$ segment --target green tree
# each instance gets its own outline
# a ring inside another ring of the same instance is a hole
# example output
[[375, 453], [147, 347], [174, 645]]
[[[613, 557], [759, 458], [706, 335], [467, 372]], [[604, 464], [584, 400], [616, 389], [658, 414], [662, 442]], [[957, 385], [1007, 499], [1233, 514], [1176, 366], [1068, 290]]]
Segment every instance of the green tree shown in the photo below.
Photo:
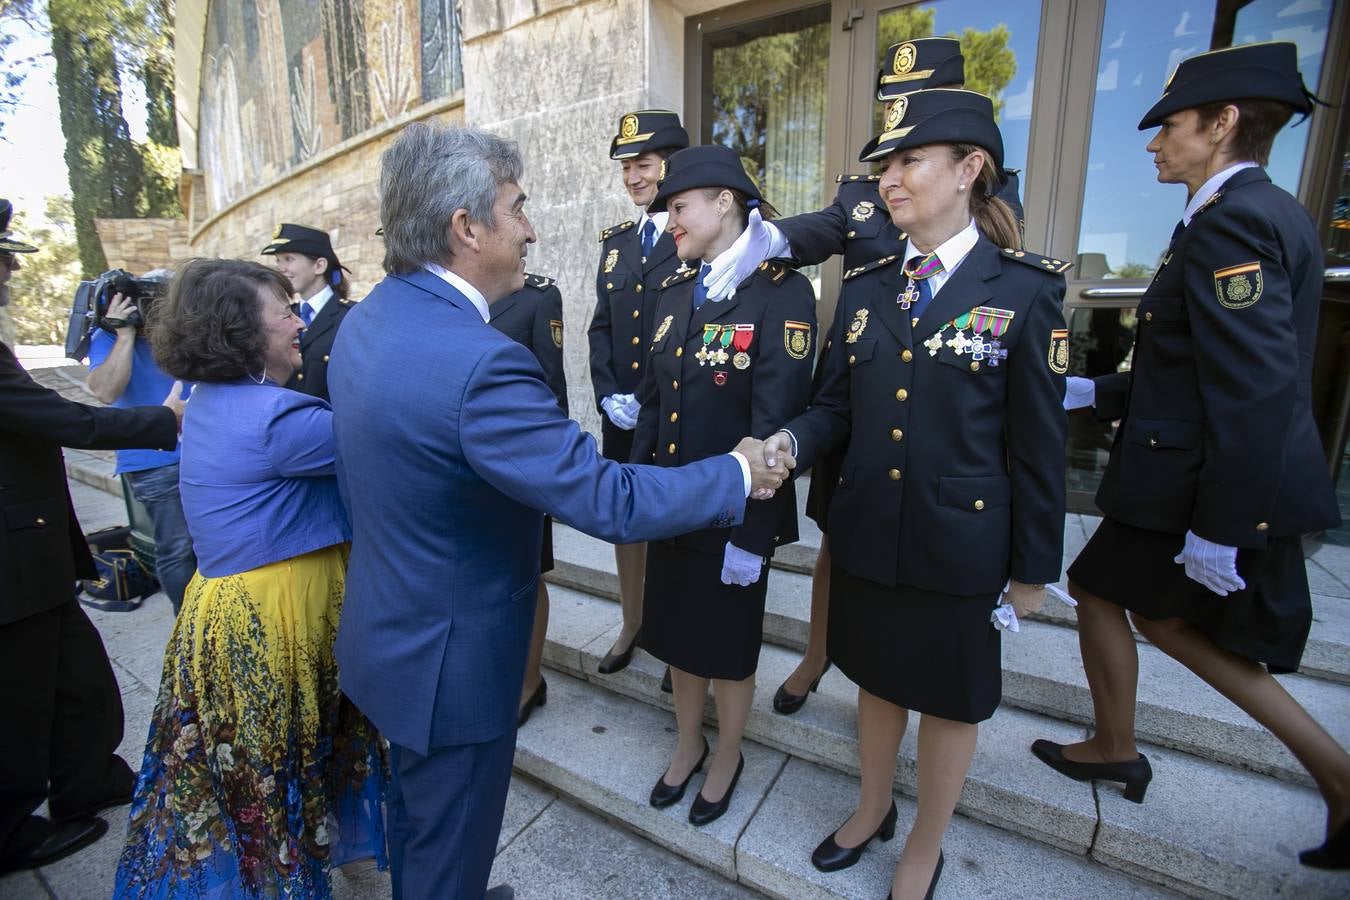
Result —
[[1127, 262], [1111, 272], [1114, 277], [1125, 279], [1143, 279], [1151, 277], [1156, 267], [1145, 263], [1137, 262]]
[[15, 216], [14, 229], [39, 248], [37, 252], [20, 255], [21, 269], [13, 275], [9, 285], [11, 302], [8, 308], [14, 320], [16, 344], [55, 344], [64, 342], [73, 295], [80, 279], [80, 266], [71, 198], [57, 195], [46, 199], [46, 223], [26, 228], [22, 212]]
[[0, 80], [0, 135], [3, 135], [5, 120], [19, 103], [22, 85], [38, 57], [28, 56], [16, 57], [14, 45], [18, 39], [11, 29], [21, 24], [39, 34], [41, 30], [34, 0], [0, 0], [0, 25], [8, 29], [0, 34]]

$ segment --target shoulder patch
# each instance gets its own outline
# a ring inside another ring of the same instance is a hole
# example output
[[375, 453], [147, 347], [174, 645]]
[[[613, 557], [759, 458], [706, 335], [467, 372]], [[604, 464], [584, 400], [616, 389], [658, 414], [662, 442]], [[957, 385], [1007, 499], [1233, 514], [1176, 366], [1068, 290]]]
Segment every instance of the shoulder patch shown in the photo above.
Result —
[[599, 241], [602, 242], [633, 227], [636, 223], [632, 220], [628, 220], [616, 225], [605, 229], [600, 232]]
[[896, 262], [900, 259], [900, 255], [889, 255], [880, 259], [846, 271], [842, 274], [842, 280], [849, 280], [858, 276], [884, 267]]
[[531, 287], [541, 290], [545, 290], [556, 283], [555, 280], [545, 276], [526, 273], [525, 280], [525, 285]]
[[849, 174], [841, 174], [836, 176], [835, 183], [856, 182], [876, 182], [880, 180], [880, 175], [876, 174], [865, 175]]
[[775, 284], [779, 284], [792, 269], [785, 263], [776, 259], [762, 262], [757, 269], [757, 274], [769, 280]]
[[680, 267], [662, 281], [660, 287], [663, 289], [690, 279], [696, 275], [698, 270], [688, 266], [682, 262]]
[[1004, 258], [1019, 262], [1036, 269], [1047, 272], [1061, 274], [1073, 267], [1073, 263], [1064, 261], [1032, 251], [1012, 248], [1003, 248], [1001, 252]]

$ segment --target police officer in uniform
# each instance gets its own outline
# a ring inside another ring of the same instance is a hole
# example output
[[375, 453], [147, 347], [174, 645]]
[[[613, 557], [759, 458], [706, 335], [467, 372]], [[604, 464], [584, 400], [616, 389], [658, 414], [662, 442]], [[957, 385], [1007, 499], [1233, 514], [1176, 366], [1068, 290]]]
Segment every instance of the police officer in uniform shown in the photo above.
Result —
[[348, 300], [350, 285], [343, 273], [347, 270], [338, 261], [327, 232], [298, 224], [284, 223], [278, 226], [271, 241], [261, 252], [265, 255], [276, 255], [278, 269], [287, 277], [300, 300], [291, 309], [305, 322], [306, 328], [301, 337], [302, 368], [288, 381], [285, 387], [328, 400], [327, 369], [332, 347], [342, 320], [354, 303]]
[[[639, 405], [635, 395], [645, 369], [648, 342], [653, 331], [652, 316], [660, 283], [680, 266], [673, 239], [666, 231], [666, 212], [648, 213], [647, 208], [655, 198], [664, 162], [671, 153], [690, 144], [677, 114], [666, 110], [640, 110], [620, 116], [618, 131], [611, 143], [610, 158], [619, 161], [624, 187], [639, 211], [638, 216], [603, 230], [596, 283], [597, 305], [588, 332], [591, 378], [602, 427], [602, 452], [606, 458], [629, 462]], [[642, 584], [645, 544], [615, 545], [623, 620], [621, 632], [597, 670], [603, 674], [618, 672], [629, 664], [642, 622]]]
[[1300, 535], [1341, 521], [1310, 404], [1311, 367], [1322, 288], [1323, 257], [1315, 225], [1296, 199], [1273, 184], [1263, 169], [1276, 135], [1294, 114], [1312, 111], [1292, 42], [1274, 42], [1221, 49], [1184, 60], [1138, 128], [1160, 128], [1148, 145], [1162, 183], [1186, 183], [1190, 199], [1162, 263], [1139, 305], [1132, 373], [1072, 380], [1069, 407], [1092, 406], [1099, 419], [1121, 420], [1096, 501], [1106, 517], [1068, 572], [1077, 610], [1082, 655], [1093, 697], [1096, 729], [1092, 739], [1066, 746], [1040, 739], [1031, 748], [1042, 761], [1071, 778], [1124, 782], [1126, 798], [1140, 803], [1153, 773], [1134, 741], [1134, 707], [1139, 663], [1126, 612], [1142, 634], [1272, 731], [1307, 768], [1328, 806], [1326, 842], [1299, 855], [1304, 865], [1350, 869], [1350, 756], [1270, 675], [1297, 670], [1313, 618]]
[[[555, 281], [545, 276], [525, 273], [525, 286], [490, 306], [490, 325], [532, 351], [564, 414], [569, 412], [563, 357], [562, 297]], [[535, 708], [546, 704], [547, 686], [540, 669], [549, 613], [549, 597], [546, 583], [541, 577], [538, 581], [536, 610], [522, 693], [518, 725], [523, 726]], [[540, 574], [553, 570], [554, 565], [551, 517], [545, 516], [540, 562]]]
[[[750, 221], [761, 218], [764, 200], [734, 151], [723, 147], [692, 147], [673, 154], [651, 210], [669, 210], [669, 227], [686, 266], [663, 281], [650, 343], [650, 366], [641, 387], [642, 402], [631, 461], [674, 467], [726, 451], [744, 434], [766, 437], [808, 405], [815, 325], [813, 289], [807, 279], [781, 262], [765, 262], [723, 303], [708, 303], [697, 272], [732, 245]], [[707, 529], [648, 545], [641, 647], [670, 666], [679, 739], [670, 765], [651, 791], [650, 804], [659, 808], [679, 802], [692, 775], [700, 770], [710, 750], [701, 733], [709, 682], [714, 690], [720, 734], [706, 779], [689, 812], [689, 821], [700, 826], [719, 818], [728, 808], [744, 763], [739, 749], [752, 701], [761, 640], [769, 561], [776, 547], [797, 540], [795, 492], [787, 484], [770, 500], [751, 503], [738, 527]]]
[[935, 89], [911, 93], [890, 105], [882, 133], [866, 145], [859, 159], [883, 163], [879, 189], [893, 222], [908, 235], [893, 251], [845, 273], [822, 384], [810, 410], [768, 441], [765, 456], [797, 447], [797, 465], [805, 468], [847, 440], [848, 447], [829, 513], [833, 544], [828, 632], [828, 656], [859, 688], [861, 795], [857, 811], [816, 849], [812, 862], [824, 872], [854, 865], [872, 838], [890, 839], [897, 823], [892, 791], [896, 754], [911, 710], [920, 712], [918, 812], [891, 884], [891, 896], [909, 900], [931, 895], [942, 868], [941, 842], [974, 752], [978, 723], [992, 715], [1001, 697], [1000, 640], [993, 619], [1008, 616], [999, 598], [1023, 616], [1040, 608], [1046, 583], [1059, 578], [1064, 520], [1066, 421], [1061, 405], [1069, 350], [1061, 312], [1067, 263], [1013, 247], [1019, 236], [1015, 216], [997, 196], [1003, 146], [988, 97], [964, 90]]

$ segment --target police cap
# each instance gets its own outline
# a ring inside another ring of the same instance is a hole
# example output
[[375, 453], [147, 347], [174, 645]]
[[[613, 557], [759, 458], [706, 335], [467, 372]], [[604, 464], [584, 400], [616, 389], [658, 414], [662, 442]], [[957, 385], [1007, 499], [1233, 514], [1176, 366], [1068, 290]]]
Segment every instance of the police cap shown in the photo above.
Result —
[[697, 188], [729, 188], [742, 192], [751, 200], [764, 202], [759, 189], [746, 172], [737, 153], [726, 147], [710, 145], [691, 147], [677, 151], [666, 160], [655, 198], [647, 210], [651, 213], [666, 211], [669, 198], [685, 191]]
[[1163, 95], [1145, 115], [1137, 127], [1141, 130], [1159, 126], [1170, 114], [1216, 102], [1243, 99], [1262, 99], [1280, 101], [1305, 114], [1311, 111], [1313, 96], [1305, 87], [1298, 68], [1297, 47], [1293, 42], [1282, 41], [1248, 44], [1212, 51], [1187, 58], [1179, 64], [1165, 85]]
[[617, 160], [631, 159], [643, 153], [660, 150], [677, 150], [690, 146], [688, 134], [681, 124], [677, 113], [665, 110], [641, 110], [624, 114], [619, 120], [618, 134], [611, 140], [610, 157]]
[[917, 90], [964, 84], [964, 63], [958, 39], [943, 37], [914, 38], [890, 45], [877, 75], [877, 99], [885, 101]]
[[897, 98], [888, 106], [881, 133], [866, 144], [859, 157], [862, 163], [877, 160], [896, 150], [924, 145], [965, 143], [977, 145], [988, 152], [996, 168], [1002, 170], [1004, 148], [1000, 132], [994, 119], [992, 100], [983, 94], [962, 89], [929, 89], [914, 92]]

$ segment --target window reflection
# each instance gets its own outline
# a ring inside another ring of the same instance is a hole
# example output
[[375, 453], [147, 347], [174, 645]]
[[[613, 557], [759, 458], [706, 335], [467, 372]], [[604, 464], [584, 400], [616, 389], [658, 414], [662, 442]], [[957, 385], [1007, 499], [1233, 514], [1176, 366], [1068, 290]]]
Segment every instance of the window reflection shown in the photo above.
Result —
[[[1315, 91], [1320, 77], [1333, 0], [1109, 0], [1105, 13], [1078, 249], [1080, 278], [1146, 278], [1151, 275], [1185, 206], [1184, 187], [1158, 184], [1150, 156], [1144, 149], [1153, 132], [1138, 132], [1137, 123], [1160, 95], [1162, 86], [1181, 59], [1212, 49], [1278, 39], [1296, 43], [1304, 82]], [[1282, 130], [1276, 141], [1268, 170], [1274, 182], [1295, 194], [1309, 132], [1307, 123]]]
[[[1134, 309], [1078, 307], [1070, 311], [1068, 321], [1070, 333], [1070, 354], [1069, 375], [1092, 377], [1129, 370], [1136, 331], [1136, 318]], [[1068, 463], [1067, 484], [1069, 491], [1095, 492], [1106, 465], [1116, 428], [1115, 423], [1098, 421], [1089, 411], [1075, 411], [1069, 415]]]

